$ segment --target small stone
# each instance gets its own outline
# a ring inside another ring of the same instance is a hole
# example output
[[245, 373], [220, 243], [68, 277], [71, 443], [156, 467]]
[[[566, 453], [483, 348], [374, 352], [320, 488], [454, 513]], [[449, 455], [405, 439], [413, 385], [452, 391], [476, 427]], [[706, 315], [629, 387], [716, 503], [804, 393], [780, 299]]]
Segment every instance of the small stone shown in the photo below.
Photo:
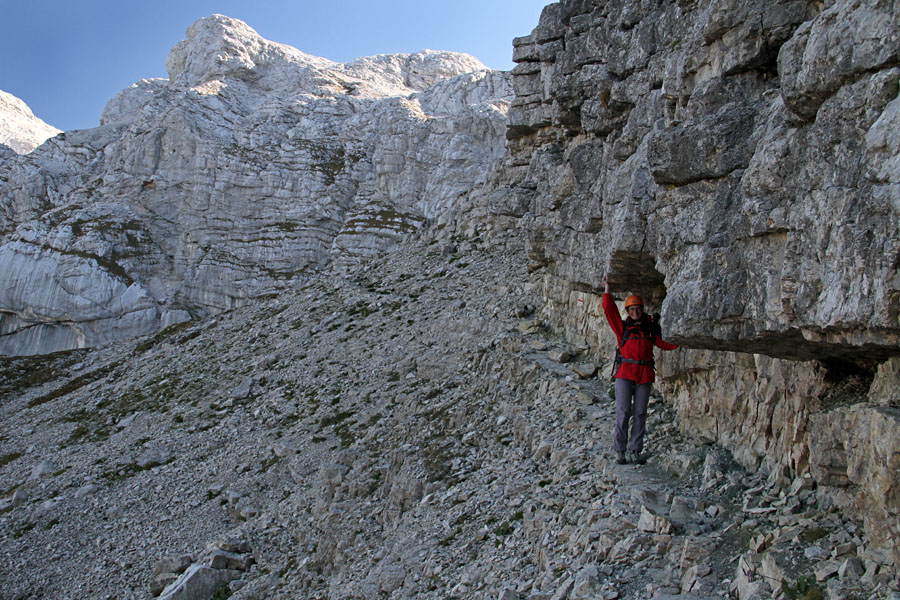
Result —
[[532, 455], [532, 459], [536, 461], [548, 459], [551, 455], [552, 447], [549, 443], [543, 443], [536, 449]]
[[259, 360], [257, 364], [260, 369], [267, 369], [277, 363], [280, 357], [279, 357], [278, 353], [272, 353], [265, 356]]
[[571, 361], [573, 357], [571, 353], [565, 350], [556, 349], [548, 352], [548, 357], [552, 360], [558, 363], [567, 363]]
[[231, 537], [217, 543], [217, 547], [226, 552], [247, 554], [252, 551], [250, 542], [244, 538], [238, 537]]
[[655, 514], [645, 506], [642, 506], [641, 515], [638, 524], [638, 528], [642, 531], [661, 534], [671, 534], [674, 530], [672, 522], [668, 519], [662, 516]]
[[232, 392], [230, 397], [234, 400], [243, 400], [249, 398], [256, 383], [255, 379], [246, 375], [237, 387]]
[[543, 323], [539, 320], [526, 320], [519, 323], [519, 328], [522, 333], [527, 334], [532, 334], [540, 332], [543, 328]]
[[593, 405], [596, 401], [596, 397], [593, 395], [582, 390], [578, 392], [577, 399], [578, 403], [585, 406]]
[[29, 496], [27, 491], [19, 487], [13, 494], [11, 500], [11, 506], [16, 507], [20, 506], [28, 502]]
[[147, 469], [168, 463], [172, 457], [172, 452], [167, 448], [157, 444], [147, 444], [142, 452], [135, 461], [135, 464], [142, 469]]
[[583, 569], [577, 574], [569, 597], [573, 600], [588, 600], [598, 597], [602, 592], [602, 583], [597, 566], [591, 565]]
[[849, 578], [855, 580], [859, 579], [865, 572], [865, 568], [862, 560], [857, 557], [850, 557], [843, 561], [838, 571], [838, 576], [842, 579]]
[[828, 554], [827, 550], [824, 549], [818, 546], [810, 546], [804, 549], [804, 555], [807, 559], [816, 560], [825, 558]]
[[843, 556], [848, 554], [852, 554], [856, 552], [856, 545], [851, 542], [840, 544], [834, 548], [832, 553], [832, 557], [838, 557]]
[[399, 565], [392, 565], [384, 568], [378, 576], [378, 585], [380, 590], [385, 593], [389, 594], [400, 588], [403, 584], [407, 575], [406, 571]]
[[165, 557], [157, 562], [153, 569], [154, 575], [160, 575], [166, 573], [182, 574], [190, 566], [194, 559], [189, 555], [182, 555], [180, 556], [173, 556]]
[[772, 534], [759, 534], [750, 541], [750, 550], [757, 553], [762, 553], [765, 549], [769, 547], [774, 537]]
[[572, 370], [582, 379], [590, 379], [596, 376], [599, 368], [595, 363], [578, 363], [571, 366]]
[[75, 493], [75, 498], [84, 498], [97, 492], [100, 488], [95, 484], [91, 484], [82, 485]]
[[209, 566], [214, 569], [228, 569], [240, 571], [247, 571], [255, 563], [255, 559], [252, 555], [246, 554], [238, 554], [221, 550], [214, 553], [209, 561]]
[[814, 485], [813, 479], [809, 476], [805, 476], [795, 479], [792, 483], [789, 493], [790, 496], [798, 496], [801, 492], [813, 489]]
[[51, 461], [45, 460], [38, 463], [32, 468], [31, 475], [30, 479], [34, 480], [46, 475], [54, 473], [57, 469], [55, 465]]
[[276, 457], [282, 458], [295, 455], [298, 451], [293, 446], [285, 443], [277, 443], [273, 448], [273, 452]]
[[829, 562], [822, 565], [815, 570], [815, 574], [817, 582], [822, 582], [832, 577], [838, 573], [841, 565], [837, 562]]
[[259, 508], [248, 499], [242, 498], [235, 507], [235, 511], [239, 517], [245, 520], [249, 520], [259, 515], [260, 513]]
[[556, 590], [550, 600], [562, 600], [567, 598], [574, 584], [573, 578], [566, 578]]
[[162, 592], [161, 600], [178, 600], [190, 598], [208, 598], [224, 584], [235, 578], [234, 572], [212, 569], [203, 565], [195, 564], [190, 567]]
[[130, 426], [138, 415], [140, 413], [134, 413], [120, 420], [117, 425], [117, 428], [124, 429]]
[[150, 586], [150, 591], [153, 596], [157, 596], [163, 592], [166, 588], [177, 580], [179, 575], [174, 573], [162, 573], [155, 576]]
[[680, 496], [673, 498], [669, 512], [669, 516], [672, 521], [680, 525], [684, 525], [697, 519], [697, 504], [696, 500]]

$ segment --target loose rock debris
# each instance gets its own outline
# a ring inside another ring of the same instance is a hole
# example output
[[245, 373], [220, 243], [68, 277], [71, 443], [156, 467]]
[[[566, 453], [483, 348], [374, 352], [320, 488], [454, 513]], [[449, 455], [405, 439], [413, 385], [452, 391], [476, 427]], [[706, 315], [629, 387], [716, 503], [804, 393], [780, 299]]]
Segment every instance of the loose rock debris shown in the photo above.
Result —
[[535, 317], [535, 281], [518, 251], [462, 242], [449, 259], [439, 243], [424, 239], [345, 277], [325, 277], [289, 296], [171, 328], [153, 337], [96, 350], [3, 361], [0, 413], [0, 537], [3, 597], [209, 598], [224, 589], [233, 598], [432, 598], [575, 599], [598, 598], [890, 598], [897, 588], [889, 556], [870, 545], [860, 524], [833, 510], [824, 510], [811, 479], [785, 480], [783, 474], [747, 473], [713, 443], [683, 437], [663, 397], [650, 402], [647, 465], [616, 465], [611, 448], [614, 409], [601, 352], [568, 344]]

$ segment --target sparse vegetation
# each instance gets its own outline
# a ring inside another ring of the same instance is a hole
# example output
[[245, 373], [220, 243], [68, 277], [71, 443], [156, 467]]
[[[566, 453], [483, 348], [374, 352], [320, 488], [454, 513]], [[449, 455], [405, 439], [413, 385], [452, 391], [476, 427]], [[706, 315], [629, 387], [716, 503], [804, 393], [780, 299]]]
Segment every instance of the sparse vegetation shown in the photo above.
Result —
[[35, 523], [30, 522], [26, 522], [14, 529], [13, 533], [13, 537], [17, 539], [22, 537], [25, 535], [35, 527]]
[[509, 523], [504, 521], [493, 530], [494, 535], [500, 537], [511, 535], [514, 531], [514, 527]]
[[175, 460], [174, 457], [162, 463], [156, 462], [150, 462], [144, 465], [140, 465], [136, 463], [119, 464], [114, 468], [102, 473], [101, 477], [111, 484], [117, 482], [122, 481], [144, 471], [147, 471], [160, 466], [171, 463]]
[[788, 583], [787, 581], [783, 581], [781, 585], [781, 590], [784, 594], [787, 600], [824, 600], [824, 595], [822, 591], [818, 586], [814, 575], [802, 576], [792, 583]]
[[4, 467], [24, 455], [20, 452], [13, 452], [0, 456], [0, 467]]

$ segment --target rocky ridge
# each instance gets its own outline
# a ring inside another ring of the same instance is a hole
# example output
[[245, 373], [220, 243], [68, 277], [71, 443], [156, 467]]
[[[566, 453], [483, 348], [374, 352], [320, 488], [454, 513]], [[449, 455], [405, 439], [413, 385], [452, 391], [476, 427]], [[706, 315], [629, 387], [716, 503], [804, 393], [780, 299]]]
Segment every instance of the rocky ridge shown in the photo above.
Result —
[[816, 589], [829, 598], [890, 598], [898, 583], [889, 552], [871, 542], [861, 523], [828, 506], [828, 490], [811, 479], [748, 473], [712, 441], [680, 436], [671, 407], [654, 398], [650, 419], [649, 461], [645, 466], [615, 465], [609, 446], [614, 410], [594, 347], [572, 345], [535, 316], [541, 275], [529, 272], [518, 240], [436, 239], [426, 235], [342, 279], [320, 278], [295, 292], [199, 321], [176, 325], [155, 336], [95, 349], [3, 360], [0, 447], [0, 532], [4, 597], [210, 598], [224, 584], [234, 599], [267, 598], [674, 598], [770, 597], [783, 588], [794, 594]]
[[390, 248], [422, 222], [437, 216], [483, 178], [504, 150], [505, 117], [511, 92], [507, 74], [492, 72], [471, 56], [437, 51], [367, 57], [342, 65], [264, 39], [241, 21], [215, 14], [192, 25], [168, 57], [169, 80], [144, 80], [119, 93], [106, 107], [99, 128], [64, 133], [29, 155], [0, 161], [0, 353], [29, 354], [91, 346], [153, 331], [194, 316], [210, 314], [299, 286], [324, 265], [350, 267]]
[[[26, 154], [30, 152], [49, 138], [63, 132], [62, 131], [46, 123], [34, 115], [25, 102], [9, 93], [0, 90], [0, 152], [4, 145], [18, 154]], [[6, 155], [6, 159], [13, 158]], [[1, 153], [0, 158], [4, 158]]]

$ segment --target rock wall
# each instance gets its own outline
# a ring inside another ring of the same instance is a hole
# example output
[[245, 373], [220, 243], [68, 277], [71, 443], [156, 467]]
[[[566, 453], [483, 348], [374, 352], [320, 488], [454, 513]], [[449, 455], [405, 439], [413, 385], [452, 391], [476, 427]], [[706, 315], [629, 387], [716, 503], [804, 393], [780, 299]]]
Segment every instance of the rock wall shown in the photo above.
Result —
[[516, 223], [526, 234], [535, 268], [544, 268], [544, 317], [571, 338], [586, 342], [602, 357], [612, 352], [599, 309], [600, 279], [607, 273], [616, 296], [643, 294], [651, 312], [661, 311], [665, 337], [684, 348], [660, 359], [661, 386], [687, 433], [726, 445], [744, 465], [773, 473], [814, 474], [822, 496], [860, 511], [871, 523], [898, 522], [896, 430], [896, 370], [885, 367], [900, 354], [900, 146], [893, 132], [900, 117], [899, 16], [892, 1], [800, 1], [564, 1], [547, 6], [533, 34], [515, 40], [514, 99], [509, 113], [509, 152], [481, 206], [503, 223]]
[[125, 336], [143, 334], [196, 315], [224, 310], [298, 285], [326, 264], [345, 269], [389, 248], [426, 220], [440, 215], [458, 197], [480, 181], [503, 152], [506, 116], [511, 92], [507, 74], [492, 72], [472, 56], [437, 51], [367, 57], [343, 65], [265, 40], [240, 21], [216, 15], [194, 23], [168, 56], [168, 80], [144, 80], [119, 93], [106, 107], [99, 128], [64, 133], [26, 157], [0, 159], [0, 354], [28, 354], [95, 345]]

